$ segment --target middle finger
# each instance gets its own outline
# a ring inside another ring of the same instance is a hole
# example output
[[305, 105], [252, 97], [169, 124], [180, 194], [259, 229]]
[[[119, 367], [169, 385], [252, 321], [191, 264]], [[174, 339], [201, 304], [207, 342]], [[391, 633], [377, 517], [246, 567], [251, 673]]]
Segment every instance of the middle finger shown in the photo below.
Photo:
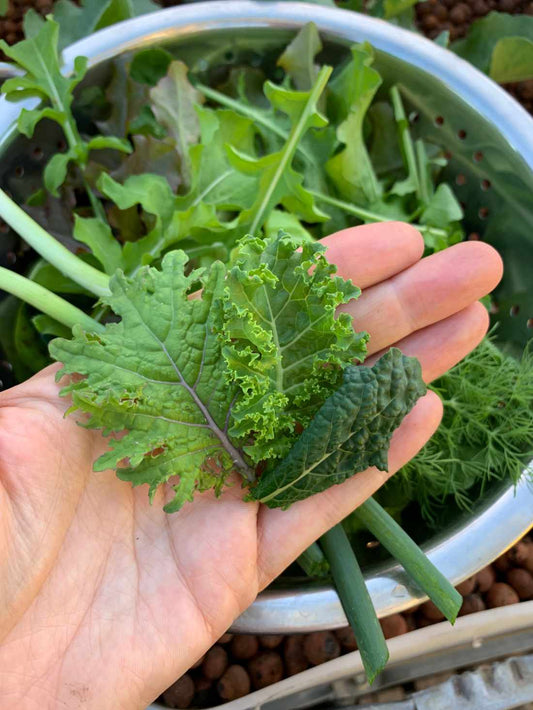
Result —
[[368, 331], [371, 335], [368, 350], [369, 355], [389, 346], [414, 332], [459, 312], [491, 291], [499, 282], [502, 272], [501, 258], [493, 248], [482, 242], [464, 242], [425, 258], [393, 277], [365, 290], [358, 301], [347, 304], [341, 309], [353, 316], [355, 329]]

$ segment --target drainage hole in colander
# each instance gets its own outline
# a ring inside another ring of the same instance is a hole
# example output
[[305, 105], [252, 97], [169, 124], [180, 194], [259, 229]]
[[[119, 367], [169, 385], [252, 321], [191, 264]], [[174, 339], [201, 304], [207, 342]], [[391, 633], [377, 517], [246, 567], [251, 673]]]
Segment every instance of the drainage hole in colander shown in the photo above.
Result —
[[43, 158], [44, 154], [43, 150], [38, 146], [36, 146], [32, 151], [32, 157], [37, 161], [41, 160]]
[[473, 154], [473, 158], [474, 162], [480, 162], [482, 161], [484, 156], [482, 151], [477, 151]]
[[56, 145], [57, 149], [60, 152], [62, 152], [66, 151], [67, 147], [67, 145], [65, 141], [61, 139], [61, 140], [58, 141]]
[[225, 52], [224, 57], [224, 58], [227, 63], [231, 63], [235, 61], [236, 57], [235, 53], [233, 50], [229, 50]]
[[0, 221], [0, 233], [5, 234], [7, 234], [9, 230], [9, 226], [5, 223], [6, 222]]
[[16, 263], [17, 259], [16, 253], [12, 251], [8, 251], [5, 256], [5, 262], [8, 266], [12, 266]]
[[512, 318], [513, 317], [517, 316], [520, 310], [520, 309], [519, 305], [512, 305], [510, 309], [509, 314]]
[[490, 180], [487, 179], [483, 179], [481, 182], [481, 188], [483, 191], [487, 191], [488, 190], [491, 188], [491, 184]]
[[526, 324], [527, 328], [529, 328], [533, 329], [533, 317], [528, 319]]
[[489, 209], [486, 207], [481, 207], [478, 212], [478, 215], [480, 219], [485, 219], [487, 218], [489, 213]]
[[467, 137], [467, 133], [464, 129], [460, 129], [457, 134], [459, 138], [459, 139], [463, 140]]
[[475, 232], [473, 232], [469, 234], [467, 238], [470, 241], [479, 241], [480, 239], [480, 237], [479, 233]]
[[18, 178], [22, 178], [24, 175], [24, 170], [23, 166], [17, 166], [14, 171], [15, 176]]
[[463, 186], [466, 184], [467, 180], [466, 176], [463, 174], [458, 174], [455, 179], [456, 184], [459, 186]]
[[438, 126], [442, 126], [444, 123], [444, 118], [440, 115], [435, 118], [435, 124]]

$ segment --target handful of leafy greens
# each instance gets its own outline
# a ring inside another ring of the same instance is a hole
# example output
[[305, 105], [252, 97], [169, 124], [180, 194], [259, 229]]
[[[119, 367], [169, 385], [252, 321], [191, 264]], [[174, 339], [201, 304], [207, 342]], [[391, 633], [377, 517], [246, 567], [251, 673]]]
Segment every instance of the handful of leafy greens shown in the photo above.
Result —
[[[335, 315], [335, 308], [360, 294], [351, 282], [332, 277], [333, 268], [323, 258], [324, 247], [317, 243], [303, 243], [282, 234], [267, 241], [251, 237], [239, 242], [229, 269], [217, 261], [208, 270], [185, 272], [188, 257], [180, 250], [165, 255], [160, 272], [147, 266], [130, 279], [119, 272], [110, 280], [111, 295], [102, 299], [121, 320], [95, 332], [75, 325], [73, 338], [54, 340], [49, 347], [53, 357], [64, 364], [57, 378], [67, 374], [84, 375], [61, 390], [72, 397], [74, 407], [90, 415], [86, 425], [112, 434], [126, 431], [95, 464], [95, 470], [116, 469], [119, 477], [136, 485], [147, 483], [152, 495], [159, 485], [176, 475], [175, 498], [165, 507], [168, 512], [176, 510], [198, 490], [213, 488], [219, 493], [230, 471], [237, 470], [250, 482], [255, 483], [254, 463], [266, 461], [266, 468], [250, 492], [251, 497], [275, 506], [289, 504], [320, 491], [374, 464], [385, 471], [391, 434], [425, 390], [418, 362], [393, 349], [371, 368], [352, 364], [363, 359], [367, 334], [356, 333], [347, 314]], [[188, 298], [197, 283], [203, 288], [200, 298]], [[298, 435], [297, 425], [307, 427]]]

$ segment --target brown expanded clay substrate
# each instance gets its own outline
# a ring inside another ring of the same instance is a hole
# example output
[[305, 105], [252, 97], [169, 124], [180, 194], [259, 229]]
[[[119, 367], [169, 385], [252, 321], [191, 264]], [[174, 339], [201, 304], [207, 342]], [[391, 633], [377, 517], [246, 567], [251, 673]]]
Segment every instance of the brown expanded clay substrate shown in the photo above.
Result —
[[[533, 15], [533, 0], [427, 0], [424, 2], [420, 2], [415, 6], [417, 27], [428, 37], [433, 39], [444, 31], [449, 31], [451, 41], [461, 38], [465, 36], [471, 23], [493, 11], [515, 14], [522, 14]], [[533, 80], [505, 85], [505, 88], [533, 115]]]
[[[288, 635], [250, 635], [226, 634], [183, 676], [160, 697], [160, 702], [171, 708], [199, 708], [212, 706], [233, 700], [344, 654], [357, 649], [352, 630], [348, 627], [340, 630]], [[456, 587], [464, 598], [460, 616], [533, 599], [533, 537], [527, 536], [492, 564]], [[385, 637], [390, 638], [443, 621], [444, 615], [429, 601], [414, 609], [382, 619], [381, 623]]]
[[[453, 40], [464, 36], [473, 21], [493, 11], [505, 12], [514, 14], [518, 13], [533, 14], [533, 0], [427, 0], [416, 5], [416, 21], [419, 28], [426, 36], [433, 39], [447, 29], [450, 33], [450, 39]], [[25, 11], [32, 6], [44, 16], [52, 10], [53, 0], [9, 0], [9, 7], [6, 16], [0, 20], [0, 37], [12, 44], [22, 39], [22, 19]], [[533, 114], [533, 81], [527, 81], [504, 86], [529, 112]], [[164, 8], [181, 4], [182, 0], [157, 0]], [[6, 59], [0, 51], [0, 60]]]

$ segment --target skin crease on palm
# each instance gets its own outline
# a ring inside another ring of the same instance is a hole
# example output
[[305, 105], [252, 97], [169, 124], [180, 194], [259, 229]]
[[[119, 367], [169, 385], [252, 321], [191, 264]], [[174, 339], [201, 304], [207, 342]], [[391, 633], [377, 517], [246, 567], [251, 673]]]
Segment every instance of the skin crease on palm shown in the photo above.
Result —
[[[134, 490], [111, 472], [92, 473], [92, 463], [106, 446], [99, 433], [78, 427], [73, 416], [63, 418], [67, 403], [59, 398], [51, 367], [0, 396], [0, 710], [88, 709], [93, 710], [141, 710], [186, 670], [218, 639], [255, 596], [314, 540], [354, 509], [421, 448], [437, 427], [441, 416], [440, 402], [432, 392], [422, 398], [394, 435], [389, 457], [390, 475], [371, 468], [342, 484], [280, 512], [244, 502], [239, 484], [229, 489], [217, 501], [207, 492], [175, 514], [168, 516], [161, 509], [170, 491], [160, 490], [150, 507], [145, 486]], [[439, 376], [467, 354], [483, 338], [489, 322], [485, 309], [476, 301], [495, 287], [502, 275], [501, 259], [493, 249], [480, 242], [463, 243], [424, 259], [421, 235], [408, 225], [390, 223], [349, 229], [326, 239], [328, 259], [338, 265], [339, 273], [365, 289], [360, 299], [344, 308], [354, 316], [355, 328], [371, 333], [369, 348], [373, 360], [392, 343], [420, 359], [427, 382]]]

